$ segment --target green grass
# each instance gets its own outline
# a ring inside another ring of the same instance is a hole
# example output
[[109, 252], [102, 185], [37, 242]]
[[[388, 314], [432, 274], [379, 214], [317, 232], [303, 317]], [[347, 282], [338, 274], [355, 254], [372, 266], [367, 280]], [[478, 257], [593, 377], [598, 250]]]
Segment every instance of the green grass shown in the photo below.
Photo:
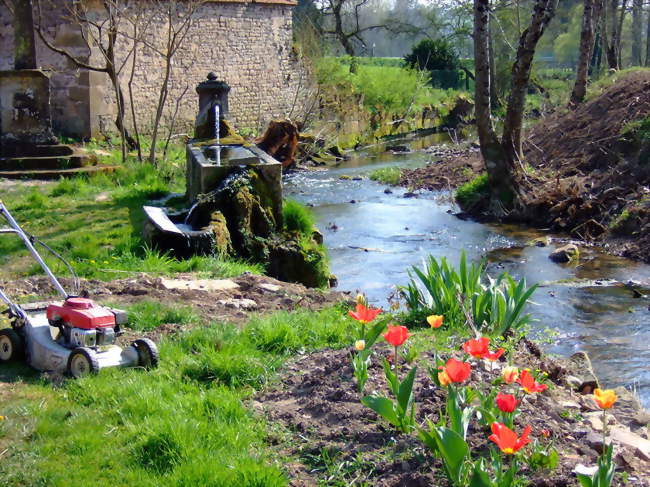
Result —
[[315, 218], [312, 212], [306, 207], [297, 201], [290, 199], [285, 199], [283, 203], [283, 219], [285, 229], [291, 232], [297, 232], [304, 235], [311, 235], [315, 228]]
[[650, 68], [636, 67], [631, 67], [610, 73], [602, 77], [589, 85], [586, 98], [587, 101], [591, 100], [601, 95], [605, 91], [618, 81], [638, 72], [650, 73]]
[[382, 183], [392, 185], [398, 185], [401, 175], [401, 169], [396, 167], [388, 167], [386, 168], [382, 168], [372, 171], [369, 175], [369, 179]]
[[[144, 216], [142, 208], [148, 201], [176, 192], [183, 192], [185, 187], [184, 166], [184, 154], [178, 145], [174, 147], [169, 160], [158, 167], [139, 163], [131, 158], [124, 167], [113, 174], [99, 174], [88, 177], [82, 176], [28, 188], [18, 184], [3, 192], [2, 199], [21, 226], [27, 231], [35, 235], [64, 256], [82, 277], [108, 280], [123, 277], [133, 272], [146, 272], [168, 274], [179, 272], [199, 272], [208, 277], [230, 277], [246, 271], [257, 273], [263, 272], [262, 266], [220, 257], [195, 257], [181, 261], [147, 248], [142, 239]], [[29, 256], [18, 237], [5, 235], [0, 238], [0, 265], [2, 277], [15, 278], [42, 272]], [[55, 272], [65, 274], [66, 270], [57, 260], [48, 258]], [[114, 163], [119, 156], [113, 151], [110, 156], [104, 156], [101, 162]]]
[[134, 330], [143, 331], [152, 330], [163, 324], [189, 324], [198, 322], [199, 318], [190, 307], [176, 304], [172, 306], [155, 301], [148, 300], [144, 300], [127, 307], [129, 318], [128, 326]]
[[[0, 446], [9, 449], [0, 463], [0, 473], [5, 487], [90, 485], [133, 486], [287, 486], [283, 465], [285, 459], [276, 458], [267, 441], [267, 424], [263, 418], [254, 413], [247, 401], [256, 390], [274, 379], [276, 371], [292, 353], [349, 345], [351, 325], [342, 308], [335, 307], [319, 312], [296, 311], [256, 317], [243, 330], [231, 325], [215, 323], [195, 328], [175, 339], [164, 339], [160, 346], [161, 362], [160, 368], [149, 372], [133, 369], [105, 369], [95, 376], [69, 381], [56, 388], [25, 367], [3, 368], [3, 380], [19, 384], [9, 401], [4, 401], [0, 413], [8, 418], [0, 425]], [[190, 314], [184, 320], [194, 319]]]
[[487, 172], [480, 175], [458, 187], [455, 194], [456, 199], [461, 207], [465, 208], [472, 205], [489, 193], [489, 186]]

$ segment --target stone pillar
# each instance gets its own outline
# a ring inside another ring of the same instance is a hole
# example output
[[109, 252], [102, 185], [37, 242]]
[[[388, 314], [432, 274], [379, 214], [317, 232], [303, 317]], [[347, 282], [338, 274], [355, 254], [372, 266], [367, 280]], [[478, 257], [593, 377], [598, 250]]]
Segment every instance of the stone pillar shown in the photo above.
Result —
[[37, 69], [36, 56], [32, 4], [32, 0], [19, 0], [14, 3], [14, 64], [16, 70], [27, 69]]
[[[220, 120], [226, 120], [228, 113], [228, 95], [231, 87], [224, 81], [218, 81], [215, 73], [212, 72], [207, 75], [207, 80], [199, 83], [196, 89], [199, 96], [199, 112], [196, 119], [195, 128], [195, 138], [200, 139], [209, 139], [214, 138], [215, 119], [214, 118], [214, 106], [219, 105]], [[227, 135], [222, 133], [221, 136]]]

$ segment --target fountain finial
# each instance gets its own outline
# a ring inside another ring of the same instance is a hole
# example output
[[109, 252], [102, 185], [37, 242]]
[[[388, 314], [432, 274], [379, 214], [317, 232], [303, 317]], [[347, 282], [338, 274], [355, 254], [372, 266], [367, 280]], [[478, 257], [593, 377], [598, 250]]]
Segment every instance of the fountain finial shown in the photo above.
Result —
[[213, 81], [217, 80], [217, 74], [214, 72], [212, 71], [208, 73], [207, 78], [208, 80]]

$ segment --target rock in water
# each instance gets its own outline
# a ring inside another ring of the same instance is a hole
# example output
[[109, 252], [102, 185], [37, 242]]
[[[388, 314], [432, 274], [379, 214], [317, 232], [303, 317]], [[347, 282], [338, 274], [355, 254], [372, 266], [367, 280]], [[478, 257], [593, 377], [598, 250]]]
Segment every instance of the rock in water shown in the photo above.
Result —
[[574, 244], [569, 244], [562, 247], [556, 249], [549, 255], [549, 259], [557, 263], [567, 263], [579, 259], [579, 248]]

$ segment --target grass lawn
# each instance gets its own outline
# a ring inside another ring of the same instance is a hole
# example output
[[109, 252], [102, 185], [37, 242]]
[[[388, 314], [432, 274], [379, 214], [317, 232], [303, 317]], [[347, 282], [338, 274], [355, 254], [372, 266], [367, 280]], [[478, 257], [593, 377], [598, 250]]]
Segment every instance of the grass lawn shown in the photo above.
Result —
[[[84, 176], [31, 186], [18, 184], [3, 188], [2, 199], [22, 228], [40, 238], [70, 262], [81, 277], [109, 280], [123, 277], [133, 272], [165, 273], [186, 272], [201, 272], [207, 277], [225, 277], [238, 275], [245, 271], [264, 272], [261, 266], [234, 260], [215, 257], [195, 257], [181, 262], [147, 248], [141, 238], [144, 215], [141, 207], [149, 201], [173, 193], [183, 193], [185, 188], [183, 147], [179, 145], [167, 162], [156, 168], [148, 164], [140, 164], [132, 160], [114, 174], [99, 174], [88, 177]], [[15, 278], [40, 273], [40, 269], [24, 248], [22, 241], [16, 237], [4, 235], [0, 240], [0, 278]], [[48, 259], [57, 274], [66, 275], [65, 268], [54, 259]]]

